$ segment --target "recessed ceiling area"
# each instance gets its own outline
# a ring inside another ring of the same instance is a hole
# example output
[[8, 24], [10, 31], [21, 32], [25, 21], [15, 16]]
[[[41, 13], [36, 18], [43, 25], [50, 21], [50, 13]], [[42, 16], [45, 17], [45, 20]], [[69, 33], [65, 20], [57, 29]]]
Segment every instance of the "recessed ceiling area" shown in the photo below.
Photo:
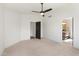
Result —
[[[41, 4], [39, 3], [4, 3], [4, 4], [6, 8], [14, 10], [20, 12], [25, 13], [29, 13], [27, 14], [32, 13], [34, 13], [31, 11], [35, 10], [36, 11], [40, 11], [41, 9]], [[60, 7], [66, 5], [66, 3], [44, 3], [44, 10], [50, 8], [55, 9]]]

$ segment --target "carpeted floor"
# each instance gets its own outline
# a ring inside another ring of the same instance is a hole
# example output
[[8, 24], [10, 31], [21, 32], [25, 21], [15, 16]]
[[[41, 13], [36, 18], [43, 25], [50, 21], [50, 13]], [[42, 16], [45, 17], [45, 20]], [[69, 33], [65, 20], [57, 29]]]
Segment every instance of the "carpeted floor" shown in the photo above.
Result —
[[5, 56], [79, 56], [79, 49], [74, 48], [70, 45], [65, 43], [60, 43], [62, 44], [55, 42], [51, 41], [53, 40], [49, 40], [41, 39], [43, 40], [38, 40], [34, 39], [36, 40], [25, 40], [15, 44], [12, 46], [5, 49], [2, 55]]

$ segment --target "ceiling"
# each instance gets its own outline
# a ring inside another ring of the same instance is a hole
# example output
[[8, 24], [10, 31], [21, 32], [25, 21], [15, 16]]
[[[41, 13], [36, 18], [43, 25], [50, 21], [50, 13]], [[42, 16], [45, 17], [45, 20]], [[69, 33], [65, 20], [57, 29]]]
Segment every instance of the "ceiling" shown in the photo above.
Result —
[[[5, 7], [9, 9], [15, 10], [23, 13], [34, 13], [31, 11], [40, 11], [41, 9], [41, 4], [39, 3], [4, 3]], [[53, 10], [60, 7], [67, 4], [62, 3], [44, 3], [44, 9], [52, 8]]]

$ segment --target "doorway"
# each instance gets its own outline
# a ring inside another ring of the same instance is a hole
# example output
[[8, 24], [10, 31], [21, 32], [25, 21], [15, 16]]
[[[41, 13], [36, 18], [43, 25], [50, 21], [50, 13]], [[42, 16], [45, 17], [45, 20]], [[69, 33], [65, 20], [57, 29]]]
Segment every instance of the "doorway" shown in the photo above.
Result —
[[73, 45], [73, 21], [72, 17], [68, 18], [65, 18], [62, 22], [62, 38], [63, 42], [70, 43], [68, 44]]
[[30, 27], [30, 35], [31, 33], [30, 38], [33, 39], [41, 39], [41, 22], [40, 21], [38, 22], [31, 22]]

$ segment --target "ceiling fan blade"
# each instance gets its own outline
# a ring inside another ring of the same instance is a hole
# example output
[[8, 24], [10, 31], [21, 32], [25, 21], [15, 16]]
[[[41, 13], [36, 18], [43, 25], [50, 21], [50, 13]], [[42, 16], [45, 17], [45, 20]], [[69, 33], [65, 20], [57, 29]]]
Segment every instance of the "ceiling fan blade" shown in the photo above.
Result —
[[40, 13], [40, 11], [31, 11], [33, 12]]
[[52, 8], [51, 8], [49, 9], [48, 9], [42, 12], [44, 12], [44, 13], [52, 10]]

